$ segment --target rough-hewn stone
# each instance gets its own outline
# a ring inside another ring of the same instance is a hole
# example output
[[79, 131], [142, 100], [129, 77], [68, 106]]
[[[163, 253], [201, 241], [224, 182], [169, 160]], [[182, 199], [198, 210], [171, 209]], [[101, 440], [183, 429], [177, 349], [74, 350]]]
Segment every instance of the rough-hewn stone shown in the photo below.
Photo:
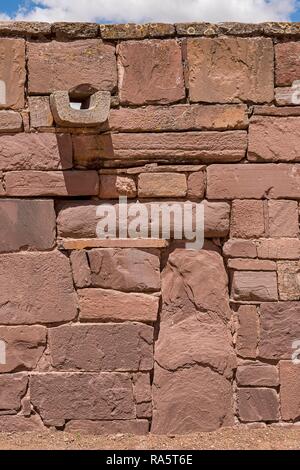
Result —
[[77, 288], [82, 288], [90, 286], [91, 282], [91, 275], [88, 263], [87, 255], [84, 250], [80, 250], [76, 251], [72, 251], [70, 255], [70, 259], [72, 270], [74, 282]]
[[297, 201], [279, 201], [269, 200], [268, 203], [268, 230], [270, 237], [298, 237], [299, 231], [299, 218], [298, 205]]
[[229, 239], [223, 246], [223, 252], [226, 257], [249, 258], [256, 258], [257, 254], [257, 250], [255, 242], [253, 241], [241, 239]]
[[71, 39], [94, 38], [98, 36], [99, 30], [99, 25], [96, 23], [82, 23], [78, 22], [74, 23], [64, 22], [57, 22], [52, 24], [52, 30], [55, 34], [58, 39]]
[[100, 188], [99, 197], [102, 199], [117, 199], [121, 196], [125, 196], [128, 198], [135, 198], [137, 194], [137, 190], [135, 181], [133, 177], [126, 175], [113, 175], [100, 174]]
[[28, 378], [26, 374], [20, 373], [15, 374], [8, 374], [0, 375], [0, 411], [6, 411], [10, 414], [15, 413], [21, 408], [21, 399], [25, 394], [27, 387], [28, 382]]
[[279, 384], [279, 376], [278, 369], [276, 366], [259, 362], [247, 362], [237, 367], [237, 371], [236, 378], [238, 386], [272, 387], [277, 387]]
[[72, 320], [76, 314], [76, 303], [73, 288], [72, 276], [69, 261], [63, 254], [55, 251], [43, 253], [24, 253], [4, 254], [0, 255], [0, 281], [1, 285], [0, 296], [0, 324], [9, 325], [44, 323], [53, 323]]
[[300, 61], [299, 57], [300, 51], [300, 47], [299, 42], [293, 42], [289, 41], [291, 42], [277, 44], [275, 47], [275, 59], [276, 63], [275, 72], [276, 85], [279, 86], [291, 85], [295, 80], [299, 80], [300, 76]]
[[250, 101], [258, 103], [269, 102], [273, 100], [273, 45], [271, 40], [262, 38], [249, 39], [232, 37], [230, 38], [210, 38], [188, 39], [187, 44], [188, 77], [189, 95], [192, 102], [197, 101], [215, 103], [237, 103], [241, 101]]
[[0, 326], [0, 340], [4, 341], [6, 346], [6, 353], [5, 364], [0, 363], [0, 372], [4, 373], [24, 369], [34, 369], [39, 361], [46, 346], [46, 328], [42, 326], [13, 326], [15, 327]]
[[186, 196], [187, 190], [187, 183], [185, 174], [175, 173], [141, 173], [138, 178], [138, 193], [139, 197], [143, 198], [162, 197], [182, 197]]
[[257, 310], [255, 306], [245, 305], [241, 305], [238, 310], [238, 325], [236, 343], [236, 347], [238, 355], [245, 358], [255, 358], [257, 354], [258, 334], [259, 327]]
[[33, 415], [29, 417], [25, 417], [20, 415], [14, 415], [12, 416], [0, 416], [0, 432], [11, 433], [20, 432], [18, 433], [31, 432], [39, 432], [47, 430], [43, 425], [42, 421], [37, 415]]
[[277, 266], [275, 261], [267, 260], [253, 259], [249, 259], [238, 258], [234, 259], [229, 259], [227, 265], [228, 263], [228, 268], [231, 269], [242, 271], [275, 271], [277, 270]]
[[281, 260], [294, 259], [299, 259], [300, 253], [300, 240], [296, 238], [280, 238], [276, 239], [261, 239], [256, 241], [257, 249], [257, 253], [259, 258], [268, 259], [277, 259]]
[[110, 290], [92, 288], [94, 289], [83, 289], [78, 292], [79, 297], [80, 319], [92, 321], [126, 321], [155, 322], [157, 319], [159, 301], [159, 297], [137, 293], [126, 293]]
[[0, 67], [1, 79], [4, 83], [3, 95], [0, 104], [0, 108], [22, 109], [24, 105], [25, 79], [26, 75], [25, 70], [25, 41], [22, 39], [0, 38]]
[[194, 172], [189, 174], [187, 178], [187, 196], [189, 200], [196, 200], [203, 199], [205, 193], [206, 183], [206, 177], [204, 172], [202, 171], [197, 171], [199, 172]]
[[51, 127], [53, 124], [53, 118], [51, 110], [48, 96], [28, 96], [28, 102], [30, 114], [30, 123], [31, 127], [37, 128], [42, 127]]
[[275, 272], [273, 272], [235, 271], [233, 275], [232, 287], [231, 294], [233, 299], [239, 301], [270, 301], [278, 299], [277, 284], [277, 277]]
[[288, 361], [281, 361], [279, 366], [280, 374], [280, 381], [281, 385], [280, 389], [281, 411], [282, 419], [288, 421], [294, 421], [299, 420], [300, 414], [300, 384], [299, 365]]
[[101, 38], [110, 40], [139, 39], [143, 39], [147, 37], [157, 37], [161, 38], [163, 37], [174, 36], [175, 32], [175, 28], [174, 25], [165, 23], [136, 24], [135, 24], [131, 23], [125, 24], [100, 24]]
[[163, 41], [155, 40], [147, 40], [140, 42], [134, 41], [130, 41], [122, 43], [117, 47], [119, 84], [120, 94], [120, 103], [125, 104], [138, 105], [155, 103], [166, 104], [178, 101], [185, 98], [185, 92], [183, 76], [183, 70], [180, 45], [174, 39], [168, 39]]
[[232, 208], [230, 230], [230, 236], [233, 238], [256, 238], [263, 237], [265, 233], [264, 208], [263, 201], [253, 200], [235, 200], [232, 204]]
[[280, 302], [278, 303], [270, 303], [262, 304], [260, 308], [260, 329], [259, 352], [259, 357], [266, 359], [290, 359], [293, 353], [292, 344], [294, 340], [299, 340], [300, 336], [300, 302]]
[[274, 421], [278, 421], [279, 417], [279, 400], [276, 391], [268, 388], [242, 388], [237, 390], [238, 410], [238, 414], [241, 421], [245, 422]]
[[10, 133], [19, 132], [22, 130], [23, 124], [22, 118], [21, 114], [13, 111], [0, 111], [0, 133]]
[[[116, 87], [117, 77], [115, 53], [115, 49], [112, 45], [105, 44], [99, 39], [89, 39], [70, 42], [63, 42], [53, 41], [46, 43], [28, 42], [28, 49], [29, 89], [29, 94], [45, 94], [60, 90], [67, 90], [83, 83], [88, 83], [97, 89], [111, 91]], [[74, 70], [74, 64], [76, 64], [76, 70]]]
[[37, 22], [15, 21], [0, 21], [0, 31], [1, 35], [10, 35], [14, 36], [16, 35], [28, 37], [39, 37], [43, 38], [51, 34], [51, 24], [46, 22]]
[[280, 261], [277, 263], [278, 271], [278, 283], [279, 295], [281, 300], [300, 300], [300, 261]]

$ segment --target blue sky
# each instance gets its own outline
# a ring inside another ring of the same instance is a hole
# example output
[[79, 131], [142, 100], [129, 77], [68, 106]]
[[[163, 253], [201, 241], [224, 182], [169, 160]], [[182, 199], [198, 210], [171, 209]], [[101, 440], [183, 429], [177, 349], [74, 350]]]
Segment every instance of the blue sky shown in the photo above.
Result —
[[86, 21], [109, 22], [136, 22], [157, 21], [168, 22], [209, 21], [213, 22], [226, 21], [258, 22], [263, 21], [300, 21], [300, 0], [178, 0], [122, 0], [0, 0], [0, 20], [13, 19], [35, 21]]

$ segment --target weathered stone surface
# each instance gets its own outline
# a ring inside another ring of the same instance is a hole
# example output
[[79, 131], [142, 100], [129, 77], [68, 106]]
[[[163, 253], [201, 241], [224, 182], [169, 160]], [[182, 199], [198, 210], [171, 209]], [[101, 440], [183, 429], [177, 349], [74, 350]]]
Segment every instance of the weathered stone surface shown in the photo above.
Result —
[[250, 101], [258, 103], [271, 102], [274, 96], [273, 87], [273, 47], [272, 40], [261, 38], [248, 39], [231, 37], [229, 38], [210, 38], [188, 39], [186, 43], [188, 67], [188, 79], [189, 95], [192, 102], [199, 101], [213, 103], [237, 103], [243, 101]]
[[300, 120], [296, 117], [255, 117], [250, 123], [249, 132], [248, 160], [253, 161], [280, 162], [278, 161], [300, 161], [299, 151], [298, 151], [300, 143]]
[[70, 259], [72, 270], [74, 282], [77, 288], [81, 288], [88, 287], [91, 283], [91, 275], [88, 263], [87, 255], [84, 250], [80, 250], [76, 251], [72, 251], [70, 255]]
[[131, 380], [129, 374], [113, 373], [58, 373], [52, 372], [50, 373], [32, 375], [30, 379], [30, 388], [31, 400], [33, 405], [41, 415], [42, 419], [107, 420], [121, 419], [122, 420], [135, 418], [135, 413]]
[[138, 178], [138, 193], [139, 197], [143, 198], [160, 197], [185, 197], [187, 192], [187, 183], [185, 174], [175, 173], [141, 173]]
[[123, 291], [127, 292], [131, 291], [142, 292], [158, 291], [160, 288], [160, 261], [158, 255], [147, 251], [132, 249], [112, 249], [93, 249], [88, 251], [88, 255], [91, 272], [93, 286]]
[[277, 277], [275, 272], [271, 272], [235, 271], [233, 277], [231, 295], [234, 300], [239, 301], [270, 301], [278, 299], [277, 284]]
[[278, 369], [276, 366], [259, 362], [248, 362], [244, 364], [239, 366], [238, 365], [236, 376], [237, 384], [240, 386], [270, 387], [277, 387], [279, 384], [279, 374]]
[[80, 319], [84, 320], [111, 321], [127, 321], [150, 322], [155, 322], [157, 318], [159, 302], [159, 297], [137, 293], [125, 293], [111, 290], [99, 289], [94, 288], [92, 289], [83, 289], [78, 292], [79, 299]]
[[278, 239], [261, 239], [256, 241], [258, 257], [264, 259], [277, 259], [281, 260], [294, 259], [299, 259], [300, 255], [300, 240], [295, 238], [282, 238]]
[[258, 334], [259, 327], [257, 310], [255, 306], [245, 305], [241, 305], [238, 310], [238, 326], [237, 333], [236, 346], [237, 354], [242, 357], [247, 358], [255, 358], [257, 354]]
[[[296, 106], [292, 107], [289, 106], [279, 107], [272, 105], [266, 105], [262, 106], [258, 105], [253, 107], [253, 114], [255, 115], [272, 116], [282, 117], [295, 116], [300, 116], [300, 106]], [[279, 88], [275, 89], [275, 93], [276, 92], [280, 90], [283, 91], [287, 89], [285, 88]], [[279, 104], [281, 103], [276, 103]]]
[[72, 167], [72, 144], [70, 136], [57, 134], [37, 134], [22, 133], [14, 135], [4, 135], [0, 136], [0, 170], [46, 170], [67, 169]]
[[53, 118], [52, 113], [50, 108], [49, 97], [47, 96], [28, 96], [28, 102], [30, 114], [30, 123], [31, 127], [37, 128], [42, 127], [51, 127], [53, 124]]
[[0, 133], [19, 132], [22, 130], [23, 123], [21, 114], [13, 111], [0, 111]]
[[21, 407], [21, 399], [25, 394], [28, 382], [28, 378], [26, 374], [20, 373], [15, 374], [10, 374], [0, 375], [0, 411], [7, 411], [11, 413], [16, 413]]
[[6, 194], [9, 196], [81, 196], [98, 195], [99, 181], [97, 172], [89, 170], [85, 171], [32, 171], [12, 171], [6, 174], [5, 180], [6, 186]]
[[147, 37], [159, 37], [175, 36], [175, 27], [171, 24], [161, 23], [139, 24], [128, 23], [126, 24], [100, 24], [101, 37], [104, 39], [118, 40], [125, 39], [143, 39]]
[[181, 51], [181, 47], [176, 40], [168, 39], [163, 41], [155, 40], [146, 40], [142, 42], [130, 41], [122, 43], [117, 46], [120, 101], [123, 104], [141, 105], [155, 103], [166, 104], [178, 101], [185, 98], [185, 92]]
[[14, 415], [12, 416], [0, 416], [0, 432], [10, 433], [21, 432], [19, 433], [28, 432], [43, 431], [47, 429], [45, 429], [41, 420], [37, 415], [33, 415], [29, 417], [26, 417], [18, 415]]
[[6, 346], [5, 349], [6, 356], [5, 364], [0, 363], [0, 372], [4, 373], [22, 369], [34, 369], [39, 361], [46, 346], [46, 328], [41, 326], [20, 326], [12, 327], [0, 326], [0, 340], [4, 341]]
[[163, 173], [170, 172], [187, 173], [187, 174], [195, 172], [205, 171], [206, 166], [201, 164], [173, 164], [169, 165], [153, 163], [149, 163], [142, 166], [136, 166], [129, 168], [103, 168], [99, 170], [99, 174], [114, 174], [138, 175], [141, 173]]
[[113, 130], [117, 130], [123, 132], [148, 132], [159, 131], [163, 132], [184, 130], [221, 130], [246, 129], [248, 125], [247, 109], [245, 105], [234, 105], [230, 106], [214, 105], [183, 105], [167, 106], [149, 106], [141, 108], [122, 108], [115, 110], [111, 110], [109, 118], [109, 127]]
[[260, 330], [259, 353], [259, 357], [266, 359], [290, 359], [293, 353], [292, 344], [294, 340], [299, 340], [300, 336], [300, 302], [280, 302], [278, 303], [270, 303], [262, 304], [260, 308]]
[[249, 258], [255, 258], [257, 255], [257, 250], [256, 245], [254, 241], [239, 239], [229, 239], [223, 246], [223, 253], [226, 257]]
[[67, 325], [49, 329], [49, 347], [52, 365], [58, 370], [106, 371], [128, 371], [151, 370], [153, 366], [153, 329], [151, 326], [135, 323], [125, 323], [127, 324], [77, 325]]
[[44, 253], [29, 253], [1, 254], [0, 275], [1, 288], [0, 293], [0, 323], [7, 325], [62, 322], [72, 320], [76, 314], [76, 306], [71, 271], [68, 259], [62, 254], [56, 251]]
[[98, 36], [99, 30], [99, 25], [96, 23], [82, 23], [78, 22], [74, 23], [64, 22], [57, 22], [52, 24], [52, 30], [55, 34], [58, 39], [67, 39], [71, 38], [72, 39], [77, 38], [75, 39], [88, 38], [94, 38]]
[[214, 23], [197, 22], [192, 23], [179, 23], [175, 24], [176, 30], [178, 36], [215, 36], [219, 34], [223, 34], [237, 36], [252, 36], [261, 35], [263, 31], [263, 24], [240, 23], [236, 22], [228, 22], [213, 24]]
[[278, 396], [275, 390], [264, 388], [243, 388], [237, 390], [238, 410], [239, 419], [244, 422], [273, 421], [278, 421], [279, 417], [279, 403]]
[[277, 263], [278, 269], [278, 283], [279, 295], [281, 300], [300, 300], [300, 261], [280, 261]]
[[300, 76], [300, 61], [299, 57], [300, 53], [300, 47], [299, 42], [293, 42], [289, 41], [291, 42], [277, 44], [275, 47], [275, 60], [276, 64], [275, 71], [275, 78], [277, 86], [282, 86], [291, 85], [295, 80], [299, 80]]
[[283, 164], [254, 164], [248, 165], [210, 165], [207, 169], [207, 199], [259, 199], [267, 197], [271, 199], [293, 198], [298, 199], [300, 192], [300, 164], [293, 165]]
[[0, 99], [0, 109], [6, 108], [21, 109], [24, 107], [25, 77], [25, 41], [22, 39], [0, 38], [0, 68], [1, 80], [3, 83], [4, 81]]
[[256, 238], [263, 237], [265, 233], [264, 208], [264, 204], [263, 201], [253, 200], [235, 200], [232, 204], [232, 210], [230, 228], [230, 236], [233, 238]]
[[298, 205], [297, 201], [279, 201], [269, 200], [268, 203], [268, 231], [270, 237], [298, 237], [299, 231], [299, 218]]
[[190, 173], [188, 177], [187, 178], [187, 196], [189, 200], [196, 200], [203, 199], [205, 193], [206, 183], [206, 177], [204, 171], [197, 171], [199, 172]]
[[15, 36], [16, 35], [25, 36], [40, 37], [49, 36], [51, 33], [51, 24], [46, 22], [37, 22], [15, 21], [0, 21], [0, 32], [2, 36], [2, 34]]
[[150, 381], [150, 373], [138, 373], [133, 376], [134, 390], [134, 397], [136, 404], [137, 418], [152, 418], [152, 389]]
[[[28, 42], [29, 94], [45, 94], [60, 90], [67, 90], [83, 83], [88, 83], [97, 89], [105, 91], [111, 91], [116, 87], [117, 81], [117, 77], [115, 53], [115, 49], [112, 45], [105, 44], [99, 39], [88, 39], [69, 42], [63, 42], [53, 41], [46, 43]], [[74, 64], [76, 64], [76, 72], [74, 69]]]
[[270, 260], [250, 259], [237, 258], [235, 259], [229, 259], [228, 262], [228, 268], [231, 269], [243, 271], [276, 271], [277, 267], [276, 262]]
[[17, 251], [21, 249], [44, 250], [50, 249], [54, 246], [56, 233], [56, 226], [54, 206], [53, 201], [10, 199], [2, 199], [0, 202], [0, 217], [1, 221], [0, 230], [0, 237], [1, 241], [0, 252], [6, 252]]
[[213, 131], [209, 132], [161, 133], [129, 133], [89, 135], [73, 135], [75, 164], [84, 167], [98, 167], [101, 160], [108, 161], [111, 166], [123, 165], [130, 166], [133, 161], [152, 162], [174, 162], [178, 161], [181, 163], [194, 161], [209, 162], [232, 162], [239, 161], [245, 157], [247, 142], [247, 133], [243, 131], [232, 131], [218, 132]]
[[[144, 435], [148, 433], [149, 429], [149, 421], [144, 419], [132, 420], [115, 420], [111, 421], [87, 420], [81, 419], [83, 420], [72, 420], [67, 422], [65, 428], [65, 432], [76, 433], [94, 435], [108, 435], [125, 434]], [[0, 427], [1, 425], [1, 417], [0, 419]]]
[[268, 22], [266, 23], [262, 23], [263, 29], [264, 34], [277, 37], [282, 37], [299, 36], [300, 31], [298, 22]]
[[125, 175], [112, 175], [100, 174], [100, 188], [99, 197], [102, 199], [117, 199], [121, 196], [125, 196], [128, 198], [134, 198], [137, 194], [137, 190], [135, 181], [133, 177]]
[[281, 411], [282, 419], [288, 421], [295, 421], [299, 419], [300, 415], [300, 384], [299, 365], [288, 361], [281, 361], [279, 366], [280, 374], [280, 382], [281, 384], [280, 391]]
[[227, 278], [220, 255], [214, 252], [206, 251], [197, 252], [179, 249], [174, 251], [170, 256], [162, 277], [163, 306], [161, 314], [160, 332], [156, 345], [153, 390], [153, 413], [152, 432], [161, 434], [172, 433], [182, 433], [216, 429], [223, 425], [232, 423], [233, 414], [232, 405], [232, 391], [230, 381], [235, 363], [235, 357], [231, 344], [229, 332], [224, 323], [230, 316], [227, 287]]
[[[62, 202], [58, 207], [58, 216], [57, 221], [58, 235], [64, 238], [95, 238], [97, 224], [101, 218], [99, 213], [96, 212], [100, 205], [99, 203], [87, 201], [78, 201], [76, 202]], [[228, 203], [224, 202], [220, 202], [216, 203], [212, 202], [204, 201], [204, 231], [205, 237], [223, 237], [227, 235], [229, 231], [229, 223], [230, 207]], [[117, 214], [117, 227], [125, 230], [124, 224], [119, 223], [119, 210], [117, 206], [116, 210]], [[150, 226], [150, 217], [151, 213], [149, 203], [144, 204], [148, 210], [148, 222]], [[170, 236], [173, 237], [174, 226], [171, 222], [170, 232]], [[128, 204], [128, 210], [132, 209], [135, 203]], [[170, 205], [174, 202], [165, 200], [166, 204]], [[130, 222], [131, 218], [129, 216], [126, 222]], [[184, 203], [178, 202], [176, 203], [182, 206]], [[256, 246], [255, 249], [255, 258], [256, 254]], [[156, 204], [159, 205], [158, 201]]]

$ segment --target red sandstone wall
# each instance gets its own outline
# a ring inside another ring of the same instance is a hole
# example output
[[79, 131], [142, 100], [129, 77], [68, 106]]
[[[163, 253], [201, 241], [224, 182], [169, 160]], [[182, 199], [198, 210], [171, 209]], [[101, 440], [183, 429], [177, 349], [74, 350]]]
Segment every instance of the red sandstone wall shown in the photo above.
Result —
[[[5, 343], [6, 359], [0, 366], [0, 431], [30, 430], [53, 426], [59, 429], [99, 432], [154, 432], [165, 433], [210, 430], [236, 423], [292, 423], [300, 420], [300, 366], [292, 363], [293, 342], [300, 339], [300, 253], [299, 224], [300, 170], [300, 110], [296, 80], [300, 80], [300, 30], [298, 24], [243, 25], [239, 24], [146, 25], [44, 24], [0, 23], [0, 79], [6, 84], [0, 88], [0, 340]], [[96, 207], [104, 201], [116, 199], [123, 194], [133, 201], [205, 201], [205, 247], [199, 253], [156, 242], [149, 248], [145, 241], [129, 247], [92, 247], [96, 234]], [[112, 95], [108, 122], [95, 129], [55, 126], [49, 103], [50, 93], [70, 89], [85, 82]]]

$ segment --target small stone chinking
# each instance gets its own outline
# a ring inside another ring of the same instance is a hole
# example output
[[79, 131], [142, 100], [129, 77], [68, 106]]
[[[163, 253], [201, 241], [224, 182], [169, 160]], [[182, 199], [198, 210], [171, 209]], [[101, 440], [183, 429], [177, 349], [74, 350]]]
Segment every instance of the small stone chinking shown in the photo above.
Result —
[[[284, 23], [246, 24], [189, 24], [105, 25], [73, 23], [1, 23], [0, 28], [0, 281], [0, 430], [4, 432], [55, 429], [93, 433], [171, 434], [215, 430], [223, 426], [291, 425], [300, 421], [300, 369], [294, 347], [300, 348], [300, 269], [299, 210], [300, 188], [300, 25]], [[168, 246], [89, 246], [81, 241], [95, 238], [98, 205], [107, 201], [118, 201], [119, 196], [127, 196], [133, 205], [138, 201], [205, 201], [205, 245], [201, 251], [186, 250], [173, 240]], [[56, 124], [50, 104], [51, 93], [75, 89], [85, 84], [93, 91], [111, 92], [109, 119], [97, 127], [68, 125], [68, 110], [64, 109], [64, 127]]]

